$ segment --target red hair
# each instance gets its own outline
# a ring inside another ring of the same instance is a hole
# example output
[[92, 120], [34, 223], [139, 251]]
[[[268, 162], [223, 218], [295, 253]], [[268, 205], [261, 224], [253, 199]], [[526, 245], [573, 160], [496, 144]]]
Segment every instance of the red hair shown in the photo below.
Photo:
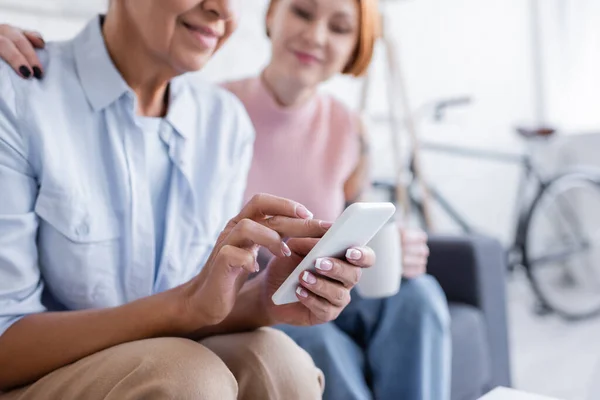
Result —
[[[352, 57], [342, 73], [358, 77], [366, 73], [373, 57], [374, 50], [376, 41], [380, 35], [380, 15], [378, 5], [378, 0], [357, 0], [359, 7], [359, 35], [354, 53]], [[271, 15], [275, 7], [279, 0], [271, 0], [268, 7], [267, 16]]]

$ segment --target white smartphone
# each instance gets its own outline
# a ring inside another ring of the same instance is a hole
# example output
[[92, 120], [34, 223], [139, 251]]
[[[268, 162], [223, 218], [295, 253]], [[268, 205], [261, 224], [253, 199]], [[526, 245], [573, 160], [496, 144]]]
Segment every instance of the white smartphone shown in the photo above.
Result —
[[296, 296], [296, 290], [299, 284], [299, 277], [306, 270], [314, 271], [316, 259], [323, 257], [344, 258], [347, 250], [352, 247], [361, 247], [366, 245], [395, 213], [395, 206], [391, 203], [354, 203], [348, 207], [337, 219], [332, 226], [272, 296], [273, 304], [282, 305], [299, 301]]

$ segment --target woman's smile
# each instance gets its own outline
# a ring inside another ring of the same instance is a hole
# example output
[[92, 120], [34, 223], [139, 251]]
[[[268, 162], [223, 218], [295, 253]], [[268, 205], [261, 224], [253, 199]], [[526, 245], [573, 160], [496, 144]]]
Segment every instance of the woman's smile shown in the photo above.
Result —
[[214, 50], [217, 45], [219, 40], [223, 35], [216, 30], [204, 25], [183, 21], [182, 26], [187, 30], [190, 35], [199, 46], [204, 49], [209, 50]]

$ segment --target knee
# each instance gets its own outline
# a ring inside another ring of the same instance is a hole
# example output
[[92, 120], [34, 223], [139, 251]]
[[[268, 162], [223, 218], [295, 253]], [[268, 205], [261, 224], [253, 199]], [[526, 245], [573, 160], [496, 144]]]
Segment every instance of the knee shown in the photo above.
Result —
[[[295, 343], [291, 338], [279, 330], [268, 328], [263, 328], [249, 334], [248, 342], [244, 349], [244, 354], [238, 361], [238, 368], [243, 369], [245, 377], [237, 380], [240, 386], [240, 393], [245, 393], [244, 397], [251, 399], [256, 398], [287, 398], [320, 399], [324, 388], [324, 380], [322, 372], [317, 368], [309, 354]], [[245, 382], [251, 382], [252, 388], [243, 387]]]
[[129, 350], [131, 356], [129, 361], [134, 369], [119, 383], [127, 394], [120, 397], [125, 399], [142, 398], [213, 399], [236, 399], [238, 391], [236, 380], [231, 372], [219, 357], [203, 346], [191, 340], [172, 338], [159, 338], [135, 342], [129, 345], [137, 347]]
[[402, 300], [402, 308], [406, 307], [410, 315], [423, 323], [429, 322], [444, 332], [450, 332], [450, 318], [447, 300], [444, 293], [436, 279], [429, 275], [425, 275], [414, 279], [405, 280], [401, 286], [400, 293]]

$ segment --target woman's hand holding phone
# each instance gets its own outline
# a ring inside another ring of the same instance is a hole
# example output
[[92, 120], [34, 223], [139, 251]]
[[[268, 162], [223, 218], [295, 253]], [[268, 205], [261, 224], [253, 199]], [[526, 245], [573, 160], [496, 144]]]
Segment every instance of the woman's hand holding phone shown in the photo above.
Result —
[[307, 271], [302, 273], [297, 292], [298, 302], [278, 306], [271, 301], [272, 296], [316, 244], [319, 239], [303, 238], [294, 238], [287, 242], [289, 247], [292, 251], [292, 257], [275, 257], [268, 265], [266, 271], [256, 278], [263, 281], [261, 297], [271, 325], [282, 323], [301, 326], [315, 325], [335, 320], [351, 300], [350, 293], [353, 288], [358, 282], [362, 273], [362, 269], [371, 267], [375, 261], [375, 254], [370, 248], [366, 247], [349, 248], [344, 259], [324, 258], [318, 260], [315, 273]]

